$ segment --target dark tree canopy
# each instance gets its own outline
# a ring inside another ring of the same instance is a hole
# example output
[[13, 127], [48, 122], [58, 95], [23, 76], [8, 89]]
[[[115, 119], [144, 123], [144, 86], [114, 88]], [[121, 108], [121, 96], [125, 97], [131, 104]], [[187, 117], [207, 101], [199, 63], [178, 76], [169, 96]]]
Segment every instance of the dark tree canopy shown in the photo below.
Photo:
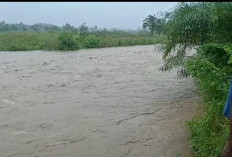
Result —
[[147, 18], [144, 19], [143, 24], [143, 29], [149, 29], [151, 31], [151, 35], [153, 35], [155, 31], [156, 34], [162, 34], [160, 33], [164, 30], [163, 29], [165, 22], [163, 18], [158, 18], [155, 14], [154, 16], [152, 15], [148, 15]]

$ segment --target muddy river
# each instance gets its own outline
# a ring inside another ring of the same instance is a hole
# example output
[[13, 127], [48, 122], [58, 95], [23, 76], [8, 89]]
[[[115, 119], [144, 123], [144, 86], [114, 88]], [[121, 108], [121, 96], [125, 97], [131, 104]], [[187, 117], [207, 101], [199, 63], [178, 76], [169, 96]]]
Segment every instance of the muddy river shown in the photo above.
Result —
[[82, 50], [73, 52], [32, 51], [22, 52], [0, 52], [0, 157], [7, 157], [123, 157], [192, 157], [191, 151], [188, 139], [189, 133], [184, 123], [191, 119], [196, 112], [199, 101], [194, 84], [192, 79], [176, 80], [176, 71], [164, 72], [159, 71], [159, 67], [163, 64], [161, 52], [153, 45], [147, 46], [138, 46]]

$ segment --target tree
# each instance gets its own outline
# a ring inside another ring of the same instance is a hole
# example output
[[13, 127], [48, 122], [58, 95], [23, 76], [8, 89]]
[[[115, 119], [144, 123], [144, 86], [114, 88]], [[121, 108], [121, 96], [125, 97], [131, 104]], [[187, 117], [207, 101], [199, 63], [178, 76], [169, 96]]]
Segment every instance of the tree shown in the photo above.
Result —
[[58, 39], [59, 43], [58, 47], [59, 47], [60, 50], [74, 50], [79, 48], [77, 43], [76, 42], [74, 38], [74, 34], [71, 32], [62, 32], [59, 37]]
[[165, 23], [164, 19], [160, 18], [159, 19], [156, 15], [152, 16], [154, 15], [148, 15], [146, 19], [144, 19], [143, 24], [143, 29], [144, 29], [148, 28], [151, 32], [151, 35], [155, 34], [154, 33], [155, 31], [158, 35], [159, 34], [163, 31], [163, 29]]
[[95, 33], [99, 30], [98, 29], [96, 25], [93, 29], [93, 30]]
[[97, 26], [95, 26], [89, 29], [92, 33], [97, 33], [98, 29]]
[[0, 24], [1, 25], [5, 25], [5, 21], [1, 21]]
[[[210, 99], [209, 102], [209, 110], [203, 118], [196, 123], [192, 127], [194, 145], [191, 147], [201, 156], [219, 156], [221, 149], [224, 145], [223, 143], [227, 135], [227, 130], [225, 120], [222, 116], [220, 106], [224, 104], [224, 93], [229, 77], [231, 74], [231, 62], [228, 62], [228, 58], [232, 59], [232, 48], [230, 47], [232, 40], [232, 2], [185, 2], [183, 3], [179, 3], [174, 10], [166, 15], [165, 33], [169, 39], [168, 43], [164, 48], [163, 58], [165, 62], [161, 70], [170, 70], [173, 68], [178, 68], [178, 77], [185, 77], [189, 76], [188, 71], [196, 79], [201, 88], [206, 92]], [[232, 118], [230, 118], [229, 138], [226, 146], [221, 155], [221, 157], [232, 157]], [[199, 46], [199, 48], [194, 56], [188, 56], [187, 49], [188, 47]], [[226, 61], [223, 59], [227, 58]], [[215, 150], [213, 153], [212, 149]]]
[[[228, 2], [183, 2], [178, 4], [176, 8], [172, 12], [166, 13], [166, 22], [164, 30], [164, 33], [168, 36], [169, 42], [164, 48], [164, 52], [163, 57], [166, 63], [162, 66], [161, 70], [165, 71], [170, 70], [175, 67], [179, 69], [178, 72], [179, 77], [188, 77], [189, 75], [186, 70], [185, 63], [188, 58], [186, 54], [186, 49], [193, 46], [200, 45], [211, 42], [222, 43], [227, 43], [232, 41], [232, 3]], [[173, 49], [175, 53], [171, 53]]]
[[80, 32], [85, 33], [83, 32], [88, 32], [88, 28], [89, 29], [86, 25], [86, 23], [83, 23], [80, 27], [80, 29], [79, 27]]
[[151, 35], [155, 34], [154, 33], [154, 25], [155, 17], [151, 15], [147, 15], [149, 16], [143, 21], [143, 29], [149, 28], [147, 29], [151, 30]]
[[77, 28], [76, 28], [72, 26], [68, 23], [67, 23], [63, 26], [63, 30], [66, 31], [78, 31]]

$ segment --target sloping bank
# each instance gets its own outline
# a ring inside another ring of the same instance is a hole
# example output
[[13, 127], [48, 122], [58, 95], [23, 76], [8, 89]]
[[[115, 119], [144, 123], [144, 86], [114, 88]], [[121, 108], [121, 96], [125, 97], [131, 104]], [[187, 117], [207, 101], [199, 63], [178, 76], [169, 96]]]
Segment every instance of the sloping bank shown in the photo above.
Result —
[[219, 156], [228, 138], [229, 128], [229, 124], [227, 119], [223, 116], [222, 112], [225, 104], [229, 89], [230, 85], [232, 70], [232, 47], [227, 45], [217, 44], [208, 44], [202, 46], [198, 49], [196, 53], [191, 60], [188, 60], [186, 64], [188, 72], [192, 75], [204, 99], [205, 105], [201, 115], [190, 121], [188, 125], [191, 131], [191, 140], [192, 148], [196, 156], [207, 157], [215, 157]]
[[0, 51], [18, 51], [41, 50], [76, 50], [90, 48], [112, 47], [123, 46], [145, 45], [158, 44], [162, 44], [166, 42], [166, 37], [162, 35], [155, 35], [153, 36], [145, 34], [134, 34], [128, 33], [118, 34], [113, 32], [103, 33], [92, 33], [62, 32], [10, 32], [8, 33], [0, 33]]

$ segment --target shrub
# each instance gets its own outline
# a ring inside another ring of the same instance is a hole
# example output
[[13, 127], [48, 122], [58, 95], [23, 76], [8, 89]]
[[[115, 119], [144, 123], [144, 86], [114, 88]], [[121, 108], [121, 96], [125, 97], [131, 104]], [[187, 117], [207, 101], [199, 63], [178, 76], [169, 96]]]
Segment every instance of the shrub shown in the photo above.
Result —
[[204, 98], [206, 105], [204, 109], [205, 114], [197, 118], [192, 121], [190, 121], [188, 125], [192, 133], [191, 138], [192, 146], [193, 150], [197, 156], [206, 157], [210, 156], [213, 157], [218, 157], [222, 150], [228, 137], [229, 128], [228, 121], [223, 114], [224, 103], [225, 104], [229, 89], [231, 80], [232, 66], [229, 62], [230, 60], [230, 51], [232, 47], [223, 45], [215, 44], [206, 44], [199, 48], [196, 55], [192, 59], [187, 61], [186, 64], [188, 72], [195, 78]]
[[98, 43], [99, 43], [99, 39], [97, 39], [95, 35], [89, 34], [82, 34], [80, 35], [82, 39], [82, 44], [84, 48], [93, 48], [97, 47]]
[[64, 32], [62, 33], [61, 33], [58, 40], [59, 40], [59, 47], [57, 47], [61, 50], [75, 50], [79, 49], [78, 44], [77, 44], [75, 39], [74, 38], [74, 33], [70, 32]]
[[58, 33], [48, 33], [30, 32], [12, 32], [10, 33], [0, 33], [0, 50], [5, 51], [21, 51], [30, 50], [49, 49], [57, 49]]

